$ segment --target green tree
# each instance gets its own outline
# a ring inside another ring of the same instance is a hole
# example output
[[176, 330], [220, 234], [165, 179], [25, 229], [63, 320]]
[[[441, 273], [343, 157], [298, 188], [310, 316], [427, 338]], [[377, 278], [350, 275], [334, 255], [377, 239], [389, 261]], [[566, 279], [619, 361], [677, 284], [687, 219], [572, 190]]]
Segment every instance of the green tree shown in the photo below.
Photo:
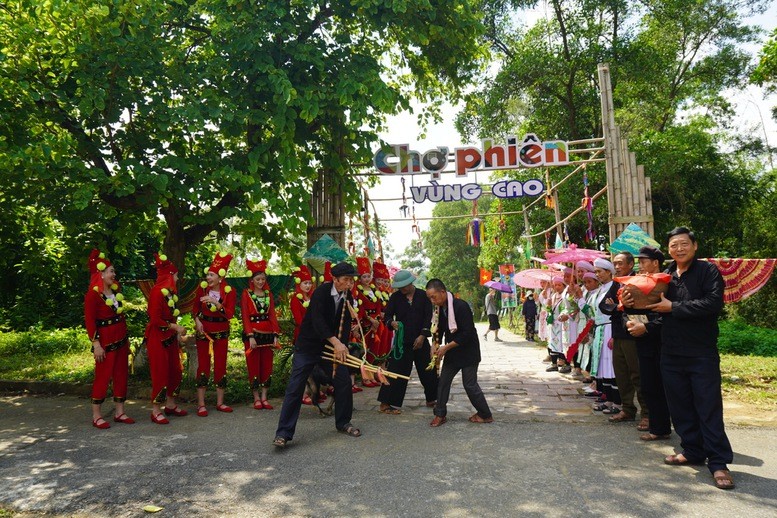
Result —
[[318, 174], [337, 175], [346, 202], [355, 207], [357, 188], [347, 174], [352, 164], [368, 160], [385, 116], [408, 108], [411, 97], [433, 103], [457, 93], [474, 69], [481, 24], [467, 1], [452, 0], [252, 1], [182, 0], [22, 0], [0, 5], [0, 167], [8, 177], [6, 187], [16, 199], [51, 213], [62, 224], [77, 227], [112, 220], [117, 224], [109, 231], [126, 246], [140, 230], [164, 237], [163, 249], [182, 268], [185, 254], [210, 237], [223, 238], [233, 232], [264, 243], [282, 253], [290, 253], [288, 236], [303, 236], [309, 215], [307, 203], [311, 180]]
[[[474, 307], [478, 307], [481, 289], [478, 280], [479, 269], [477, 265], [480, 248], [469, 245], [466, 238], [467, 226], [472, 217], [465, 216], [472, 213], [472, 203], [460, 201], [438, 203], [433, 210], [433, 216], [441, 218], [432, 220], [429, 229], [422, 234], [424, 249], [429, 260], [429, 278], [440, 278], [452, 293], [458, 293], [460, 297], [472, 303]], [[464, 216], [451, 218], [449, 216]]]
[[[760, 86], [765, 87], [767, 92], [774, 93], [777, 89], [777, 28], [772, 33], [770, 38], [764, 45], [759, 56], [759, 62], [753, 71], [751, 77], [751, 81]], [[777, 106], [772, 108], [772, 114], [773, 118], [777, 119]]]

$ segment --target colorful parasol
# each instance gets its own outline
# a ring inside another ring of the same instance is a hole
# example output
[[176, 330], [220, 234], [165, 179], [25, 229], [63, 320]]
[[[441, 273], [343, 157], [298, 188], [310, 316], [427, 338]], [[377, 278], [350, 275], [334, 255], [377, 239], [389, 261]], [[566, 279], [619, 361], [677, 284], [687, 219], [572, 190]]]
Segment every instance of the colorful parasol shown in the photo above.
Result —
[[523, 288], [532, 289], [540, 289], [542, 281], [550, 282], [553, 275], [558, 273], [557, 271], [545, 269], [527, 269], [516, 273], [513, 277], [515, 284]]
[[578, 248], [576, 244], [571, 244], [568, 248], [549, 250], [545, 252], [546, 260], [541, 263], [543, 264], [560, 263], [575, 263], [579, 261], [592, 261], [598, 258], [608, 257], [606, 253], [596, 250], [582, 248]]
[[488, 281], [483, 284], [484, 286], [495, 289], [495, 290], [506, 293], [513, 293], [512, 289], [509, 285], [502, 283], [498, 281], [492, 281]]
[[774, 269], [777, 259], [744, 259], [740, 258], [730, 259], [708, 258], [706, 260], [716, 265], [721, 273], [725, 282], [724, 301], [728, 303], [737, 302], [750, 296], [763, 287], [769, 279]]

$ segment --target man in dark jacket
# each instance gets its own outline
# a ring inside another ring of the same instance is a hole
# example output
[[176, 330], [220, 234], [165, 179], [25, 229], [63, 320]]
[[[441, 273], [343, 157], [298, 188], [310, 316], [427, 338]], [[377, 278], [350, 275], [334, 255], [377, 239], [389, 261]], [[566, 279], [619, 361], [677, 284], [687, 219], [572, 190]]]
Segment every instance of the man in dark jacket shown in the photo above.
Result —
[[[398, 374], [410, 375], [414, 363], [425, 394], [427, 407], [433, 407], [436, 401], [438, 386], [437, 370], [425, 370], [431, 359], [431, 354], [429, 341], [432, 306], [424, 291], [416, 288], [413, 284], [417, 277], [407, 270], [400, 270], [394, 275], [392, 286], [398, 290], [391, 295], [384, 311], [385, 324], [396, 332], [402, 323], [403, 344], [395, 344], [389, 356], [387, 370]], [[388, 414], [399, 414], [406, 392], [408, 382], [398, 377], [388, 385], [382, 385], [377, 398], [381, 404], [379, 411]]]
[[[469, 419], [470, 423], [493, 423], [493, 417], [483, 393], [477, 381], [477, 371], [481, 358], [479, 341], [471, 309], [465, 301], [451, 297], [441, 279], [431, 279], [426, 286], [426, 294], [434, 306], [431, 328], [434, 345], [439, 347], [436, 351], [438, 361], [444, 360], [439, 379], [437, 403], [434, 409], [435, 418], [431, 421], [430, 426], [437, 427], [447, 422], [447, 404], [453, 379], [458, 372], [462, 371], [462, 380], [465, 391], [470, 401], [477, 411]], [[441, 345], [443, 335], [446, 343]], [[452, 308], [453, 315], [449, 314]]]
[[[348, 305], [353, 303], [351, 292], [354, 284], [355, 268], [348, 263], [342, 262], [331, 268], [332, 282], [324, 282], [312, 294], [309, 306], [300, 327], [300, 332], [294, 346], [294, 353], [291, 372], [285, 395], [273, 444], [281, 449], [293, 438], [300, 411], [301, 401], [307, 378], [318, 363], [322, 362], [321, 356], [325, 345], [331, 345], [334, 349], [334, 356], [341, 361], [345, 361], [348, 351], [346, 346], [351, 328], [351, 315]], [[361, 432], [350, 423], [353, 407], [352, 385], [348, 368], [337, 362], [333, 381], [335, 402], [335, 423], [337, 430], [354, 437], [360, 436]], [[325, 362], [324, 368], [331, 372], [333, 363]]]
[[718, 489], [732, 489], [734, 484], [727, 466], [733, 459], [733, 452], [724, 428], [721, 387], [720, 359], [717, 347], [718, 329], [717, 319], [723, 307], [724, 281], [716, 265], [696, 259], [697, 242], [694, 234], [687, 227], [677, 227], [669, 233], [668, 250], [675, 262], [665, 271], [672, 276], [666, 296], [647, 308], [662, 314], [662, 344], [661, 367], [668, 405], [675, 429], [681, 439], [682, 452], [665, 458], [664, 463], [671, 465], [704, 464], [705, 459]]
[[[660, 314], [649, 310], [633, 309], [633, 299], [625, 291], [622, 298], [628, 320], [625, 326], [636, 342], [639, 361], [641, 391], [650, 409], [650, 414], [647, 433], [642, 434], [640, 438], [645, 441], [651, 441], [669, 439], [671, 431], [671, 422], [660, 369], [661, 347], [661, 321]], [[640, 249], [636, 257], [639, 262], [639, 275], [660, 273], [665, 255], [657, 248], [646, 246]]]

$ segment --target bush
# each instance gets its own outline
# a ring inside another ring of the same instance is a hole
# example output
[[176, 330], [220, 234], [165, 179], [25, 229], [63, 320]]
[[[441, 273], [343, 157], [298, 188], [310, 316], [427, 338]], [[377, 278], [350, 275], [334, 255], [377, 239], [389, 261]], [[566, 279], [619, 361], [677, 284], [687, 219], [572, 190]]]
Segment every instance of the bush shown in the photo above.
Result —
[[748, 325], [743, 320], [723, 320], [719, 322], [720, 328], [720, 335], [718, 341], [718, 348], [721, 353], [749, 356], [777, 357], [777, 330]]

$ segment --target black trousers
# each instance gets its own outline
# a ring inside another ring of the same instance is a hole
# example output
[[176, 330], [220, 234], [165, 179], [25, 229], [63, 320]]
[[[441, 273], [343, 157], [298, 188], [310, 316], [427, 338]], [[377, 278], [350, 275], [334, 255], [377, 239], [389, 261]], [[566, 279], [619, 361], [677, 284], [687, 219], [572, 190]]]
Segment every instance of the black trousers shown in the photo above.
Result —
[[447, 414], [447, 403], [449, 399], [452, 382], [459, 369], [462, 373], [462, 382], [466, 393], [471, 403], [475, 408], [479, 416], [485, 419], [493, 417], [484, 395], [477, 381], [477, 372], [479, 364], [463, 367], [455, 367], [443, 362], [440, 374], [437, 402], [433, 412], [435, 416], [445, 417]]
[[[438, 377], [435, 369], [425, 370], [431, 360], [430, 346], [427, 341], [419, 350], [413, 350], [412, 343], [403, 345], [403, 353], [399, 359], [395, 358], [392, 352], [388, 359], [387, 370], [399, 374], [410, 375], [414, 364], [416, 371], [424, 390], [426, 401], [431, 402], [436, 401], [438, 388]], [[391, 380], [390, 385], [381, 386], [377, 399], [381, 403], [388, 404], [394, 407], [402, 407], [406, 392], [408, 381], [398, 378]]]
[[699, 462], [706, 460], [710, 472], [727, 468], [727, 464], [733, 461], [733, 451], [724, 429], [720, 366], [719, 357], [687, 357], [662, 354], [660, 363], [668, 405], [675, 430], [681, 438], [682, 453], [689, 460]]
[[[301, 402], [307, 379], [317, 363], [322, 362], [320, 354], [302, 352], [295, 349], [289, 381], [287, 386], [275, 436], [289, 440], [293, 439], [300, 412]], [[338, 430], [342, 430], [350, 423], [353, 409], [353, 399], [352, 386], [349, 372], [346, 366], [338, 363], [333, 381], [335, 404], [335, 425]], [[331, 370], [333, 363], [323, 362], [323, 368]]]
[[637, 353], [639, 358], [640, 380], [642, 395], [650, 410], [649, 419], [650, 433], [657, 435], [666, 435], [671, 433], [671, 423], [669, 410], [666, 399], [660, 365], [661, 357], [661, 346], [660, 342], [647, 343], [637, 339]]

